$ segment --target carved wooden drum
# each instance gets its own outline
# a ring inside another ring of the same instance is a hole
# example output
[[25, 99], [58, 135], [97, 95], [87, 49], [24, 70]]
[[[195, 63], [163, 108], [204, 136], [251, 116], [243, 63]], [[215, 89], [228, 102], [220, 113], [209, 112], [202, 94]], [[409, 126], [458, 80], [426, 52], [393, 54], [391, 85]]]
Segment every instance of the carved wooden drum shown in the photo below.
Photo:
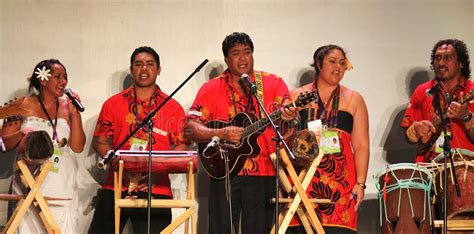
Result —
[[381, 230], [382, 234], [393, 233], [427, 234], [431, 233], [432, 215], [432, 205], [430, 201], [432, 182], [432, 176], [429, 170], [416, 164], [402, 163], [388, 166], [383, 170], [374, 175], [375, 183], [378, 190], [378, 196], [380, 204]]

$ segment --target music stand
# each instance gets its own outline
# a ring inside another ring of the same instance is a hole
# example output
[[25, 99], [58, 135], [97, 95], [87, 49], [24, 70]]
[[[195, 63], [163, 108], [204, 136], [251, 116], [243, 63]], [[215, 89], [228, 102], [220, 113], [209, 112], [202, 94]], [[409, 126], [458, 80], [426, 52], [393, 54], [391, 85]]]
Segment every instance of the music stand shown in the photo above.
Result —
[[191, 233], [196, 234], [197, 219], [196, 210], [194, 179], [194, 174], [197, 170], [197, 153], [194, 151], [152, 151], [152, 173], [166, 173], [170, 174], [177, 173], [187, 173], [187, 195], [186, 199], [151, 199], [150, 206], [148, 204], [148, 199], [132, 199], [128, 198], [122, 199], [122, 180], [124, 171], [131, 172], [148, 172], [148, 151], [129, 151], [121, 150], [116, 152], [116, 156], [112, 164], [112, 168], [114, 168], [114, 187], [115, 209], [115, 233], [118, 234], [120, 226], [120, 216], [121, 208], [183, 208], [186, 210], [167, 226], [161, 233], [171, 233], [182, 224], [185, 223], [185, 233], [189, 233], [189, 222], [191, 222]]

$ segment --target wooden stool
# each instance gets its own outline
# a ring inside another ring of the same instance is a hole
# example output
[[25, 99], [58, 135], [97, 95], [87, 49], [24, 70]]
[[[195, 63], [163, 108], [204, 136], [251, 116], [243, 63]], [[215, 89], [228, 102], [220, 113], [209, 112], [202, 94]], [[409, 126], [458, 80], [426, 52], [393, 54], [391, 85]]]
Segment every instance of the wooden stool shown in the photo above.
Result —
[[[448, 220], [447, 225], [447, 230], [450, 231], [465, 231], [474, 230], [474, 220]], [[437, 228], [443, 228], [443, 220], [434, 220], [434, 227]]]
[[19, 225], [22, 218], [28, 210], [31, 205], [39, 206], [40, 211], [39, 215], [48, 233], [60, 233], [60, 230], [50, 211], [46, 201], [40, 190], [41, 186], [45, 179], [47, 175], [52, 164], [51, 160], [46, 160], [41, 167], [40, 171], [36, 177], [33, 177], [27, 166], [23, 160], [19, 160], [17, 163], [20, 170], [20, 177], [22, 182], [26, 188], [30, 188], [29, 193], [25, 196], [14, 198], [13, 197], [7, 200], [19, 200], [18, 204], [12, 215], [8, 221], [3, 232], [3, 233], [14, 234]]
[[[309, 199], [306, 193], [306, 189], [309, 185], [314, 174], [325, 152], [320, 151], [319, 154], [308, 167], [302, 170], [298, 176], [285, 150], [281, 148], [280, 153], [280, 158], [282, 163], [278, 169], [279, 171], [279, 179], [285, 191], [289, 194], [295, 191], [296, 195], [292, 198], [283, 198], [279, 199], [279, 203], [286, 203], [286, 209], [282, 210], [279, 215], [279, 220], [280, 226], [278, 230], [278, 234], [285, 234], [291, 220], [296, 212], [302, 223], [307, 233], [313, 233], [313, 229], [318, 233], [325, 233], [319, 220], [314, 210], [314, 203], [331, 203], [330, 199]], [[293, 182], [293, 187], [286, 175], [290, 176]], [[270, 157], [275, 160], [277, 155], [273, 154]], [[275, 225], [272, 229], [271, 233], [275, 233]], [[303, 206], [299, 205], [303, 202]]]
[[[189, 233], [189, 222], [191, 222], [191, 233], [196, 234], [197, 228], [197, 220], [194, 181], [194, 174], [197, 170], [197, 154], [193, 151], [163, 151], [161, 152], [153, 152], [162, 156], [152, 156], [152, 164], [156, 165], [152, 170], [153, 172], [170, 173], [187, 173], [187, 198], [179, 200], [173, 199], [151, 199], [151, 208], [185, 208], [185, 212], [173, 220], [161, 233], [170, 233], [184, 223], [185, 225], [185, 233]], [[133, 156], [117, 156], [118, 162], [118, 170], [114, 172], [114, 186], [115, 208], [115, 233], [119, 234], [120, 222], [120, 216], [121, 208], [147, 208], [148, 203], [146, 199], [122, 199], [122, 180], [124, 171], [137, 170], [141, 171], [143, 166], [137, 164], [147, 165], [147, 156], [144, 157], [135, 155]], [[116, 153], [125, 155], [130, 152], [124, 151]], [[185, 156], [176, 156], [180, 154]]]

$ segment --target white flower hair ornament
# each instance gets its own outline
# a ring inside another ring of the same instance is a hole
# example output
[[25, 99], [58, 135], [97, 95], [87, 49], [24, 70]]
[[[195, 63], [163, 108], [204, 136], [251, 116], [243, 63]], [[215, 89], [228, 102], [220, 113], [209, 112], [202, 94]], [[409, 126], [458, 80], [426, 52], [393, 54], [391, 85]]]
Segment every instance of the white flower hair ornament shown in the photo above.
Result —
[[42, 69], [36, 68], [36, 70], [35, 74], [37, 74], [37, 78], [41, 80], [41, 81], [45, 80], [48, 81], [50, 76], [51, 76], [50, 71], [50, 69], [46, 69], [45, 65], [44, 67], [43, 65]]

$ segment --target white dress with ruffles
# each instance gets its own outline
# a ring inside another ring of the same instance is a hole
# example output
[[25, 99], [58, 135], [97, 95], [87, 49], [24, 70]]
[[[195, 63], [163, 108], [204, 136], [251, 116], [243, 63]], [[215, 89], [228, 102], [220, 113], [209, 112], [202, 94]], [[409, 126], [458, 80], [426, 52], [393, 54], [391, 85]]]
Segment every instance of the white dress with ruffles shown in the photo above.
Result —
[[[44, 182], [41, 187], [41, 191], [44, 196], [67, 198], [72, 200], [54, 201], [48, 201], [49, 208], [62, 233], [77, 233], [77, 223], [79, 215], [78, 210], [78, 200], [77, 193], [78, 189], [76, 180], [77, 164], [76, 159], [71, 155], [68, 143], [62, 148], [55, 143], [55, 152], [59, 150], [63, 153], [60, 155], [54, 154], [49, 160], [53, 161], [52, 166]], [[18, 230], [19, 234], [28, 233], [47, 233], [41, 220], [38, 214], [39, 208], [34, 208], [31, 205], [28, 211], [23, 218]], [[45, 130], [51, 137], [53, 130], [49, 121], [41, 118], [33, 117], [28, 117], [23, 120], [21, 127], [21, 131], [25, 133], [32, 131]], [[57, 132], [59, 139], [65, 138], [68, 140], [70, 133], [70, 127], [65, 119], [57, 119]], [[13, 178], [13, 192], [16, 194], [25, 194], [25, 189], [19, 177], [17, 166]], [[17, 159], [21, 159], [22, 155], [17, 155]]]

